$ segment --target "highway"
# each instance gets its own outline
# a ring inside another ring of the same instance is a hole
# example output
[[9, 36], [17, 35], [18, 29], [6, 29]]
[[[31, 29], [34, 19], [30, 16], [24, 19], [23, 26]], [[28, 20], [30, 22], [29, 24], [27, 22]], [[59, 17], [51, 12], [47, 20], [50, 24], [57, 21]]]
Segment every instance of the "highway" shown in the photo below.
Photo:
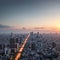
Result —
[[20, 59], [25, 46], [30, 35], [28, 35], [24, 41], [17, 54], [14, 60], [19, 60]]

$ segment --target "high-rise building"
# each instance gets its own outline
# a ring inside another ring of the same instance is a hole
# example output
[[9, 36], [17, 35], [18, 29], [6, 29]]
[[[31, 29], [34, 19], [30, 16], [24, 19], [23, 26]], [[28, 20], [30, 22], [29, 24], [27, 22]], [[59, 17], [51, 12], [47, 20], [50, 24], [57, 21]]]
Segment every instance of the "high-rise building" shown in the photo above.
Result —
[[14, 54], [17, 50], [16, 51], [17, 47], [16, 40], [14, 38], [10, 38], [10, 44], [11, 54]]
[[31, 42], [31, 50], [36, 50], [36, 46], [34, 42]]
[[33, 34], [33, 32], [30, 32], [31, 37]]

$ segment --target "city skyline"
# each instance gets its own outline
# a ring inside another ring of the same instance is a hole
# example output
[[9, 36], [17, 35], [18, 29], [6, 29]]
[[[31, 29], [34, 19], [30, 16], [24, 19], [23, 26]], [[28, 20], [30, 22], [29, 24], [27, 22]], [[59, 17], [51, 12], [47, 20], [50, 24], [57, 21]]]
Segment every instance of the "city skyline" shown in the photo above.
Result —
[[[20, 30], [20, 29], [27, 30], [35, 30], [33, 29], [38, 30], [44, 30], [48, 31], [46, 30], [60, 31], [60, 1], [56, 0], [49, 0], [51, 1], [47, 0], [25, 0], [27, 1], [21, 0], [17, 1], [17, 0], [14, 1], [12, 0], [8, 1], [1, 1], [0, 8], [1, 8], [0, 13], [1, 13], [0, 16], [0, 30], [3, 29], [2, 30], [7, 29], [11, 29], [15, 30], [13, 29], [17, 30], [15, 29]], [[1, 28], [3, 27], [4, 29]]]

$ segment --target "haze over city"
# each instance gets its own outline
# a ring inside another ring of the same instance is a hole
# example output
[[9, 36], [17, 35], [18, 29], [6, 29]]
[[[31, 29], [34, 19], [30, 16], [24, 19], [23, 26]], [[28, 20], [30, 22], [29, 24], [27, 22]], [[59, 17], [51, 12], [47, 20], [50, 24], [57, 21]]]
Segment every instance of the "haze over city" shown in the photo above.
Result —
[[9, 32], [13, 31], [17, 32], [18, 31], [25, 32], [30, 31], [34, 31], [49, 32], [60, 32], [60, 1], [56, 0], [49, 0], [51, 1], [47, 0], [24, 0], [26, 1], [22, 0], [17, 0], [19, 1], [15, 0], [8, 0], [10, 1], [6, 0], [7, 1], [3, 0], [5, 1], [0, 0], [0, 32], [7, 32], [11, 31]]

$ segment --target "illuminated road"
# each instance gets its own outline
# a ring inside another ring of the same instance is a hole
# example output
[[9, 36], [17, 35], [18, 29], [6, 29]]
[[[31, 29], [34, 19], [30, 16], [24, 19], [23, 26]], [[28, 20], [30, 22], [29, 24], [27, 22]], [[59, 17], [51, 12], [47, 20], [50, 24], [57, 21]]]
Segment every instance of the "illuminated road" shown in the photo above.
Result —
[[30, 35], [28, 35], [26, 39], [24, 41], [17, 54], [14, 60], [18, 60], [20, 58], [25, 46], [28, 39]]

